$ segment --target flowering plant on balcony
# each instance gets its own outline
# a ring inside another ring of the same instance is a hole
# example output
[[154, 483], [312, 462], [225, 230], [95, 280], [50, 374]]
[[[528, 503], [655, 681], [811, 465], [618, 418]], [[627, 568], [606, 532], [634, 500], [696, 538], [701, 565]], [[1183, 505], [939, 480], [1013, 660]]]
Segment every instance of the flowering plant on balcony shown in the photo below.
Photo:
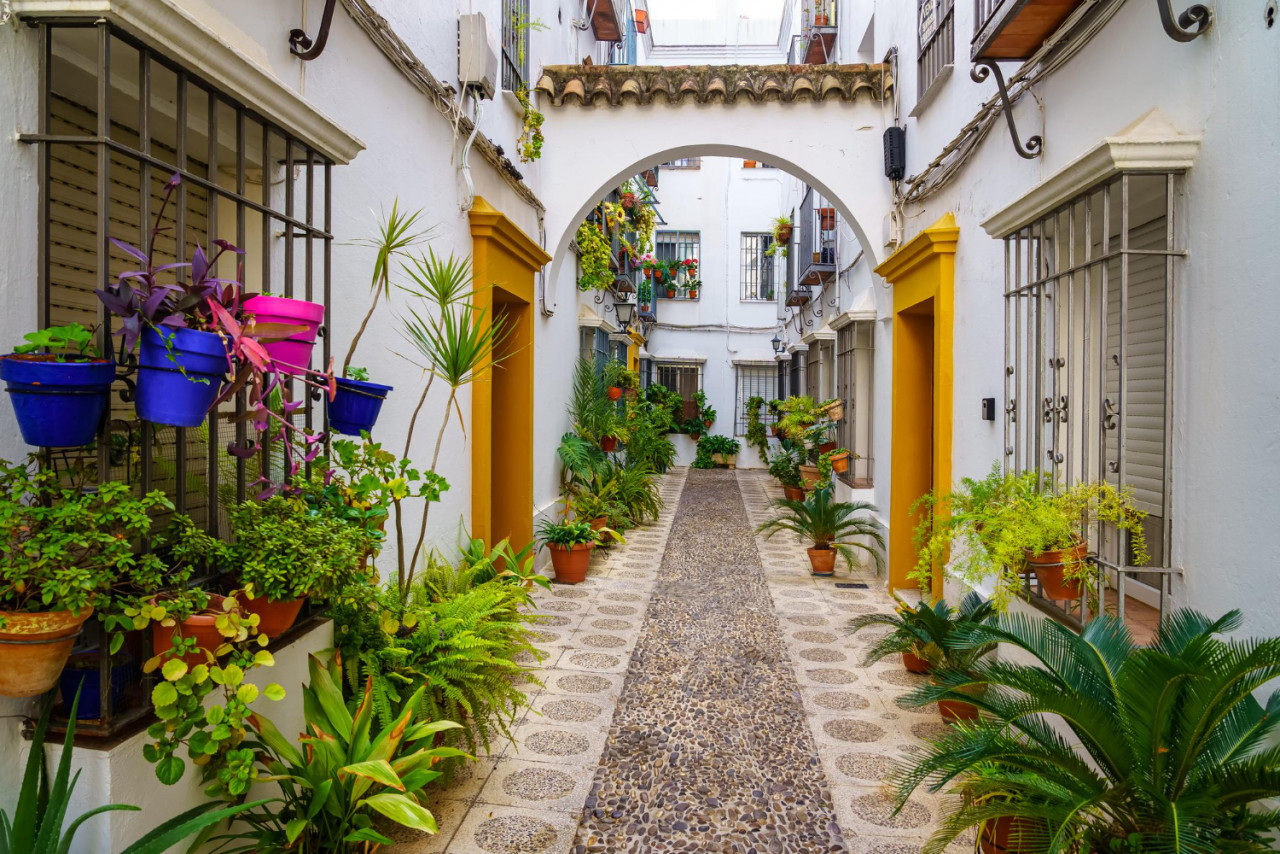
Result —
[[698, 259], [694, 258], [687, 258], [677, 264], [678, 269], [682, 269], [687, 275], [691, 277], [696, 275], [698, 268]]

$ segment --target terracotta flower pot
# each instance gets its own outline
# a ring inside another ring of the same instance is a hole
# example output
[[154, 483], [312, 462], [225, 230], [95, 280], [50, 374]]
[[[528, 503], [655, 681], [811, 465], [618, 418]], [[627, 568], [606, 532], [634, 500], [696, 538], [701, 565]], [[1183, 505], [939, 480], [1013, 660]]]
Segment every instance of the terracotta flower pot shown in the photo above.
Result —
[[698, 299], [698, 293], [697, 289], [689, 289], [689, 299]]
[[713, 420], [708, 419], [704, 419], [703, 423], [707, 428], [711, 428], [713, 424]]
[[780, 429], [776, 424], [771, 426], [771, 431], [773, 436], [777, 438], [780, 434]]
[[593, 530], [598, 531], [605, 527], [607, 523], [607, 517], [603, 516], [599, 516], [590, 521], [590, 525]]
[[693, 432], [689, 434], [691, 438], [694, 442], [699, 442], [702, 434], [698, 432]]
[[551, 554], [556, 583], [576, 584], [585, 580], [589, 564], [591, 552], [595, 545], [591, 543], [573, 545], [571, 548], [556, 544], [547, 544]]
[[644, 274], [647, 279], [653, 279], [654, 270], [651, 268], [644, 268]]
[[983, 823], [979, 836], [979, 846], [982, 854], [1027, 854], [1037, 849], [1036, 841], [1043, 838], [1043, 827], [1037, 827], [1035, 820], [1019, 817], [1003, 816]]
[[827, 453], [836, 449], [839, 445], [835, 442], [831, 441], [832, 442], [824, 442], [820, 444], [818, 449], [820, 453]]
[[832, 456], [831, 461], [833, 471], [840, 473], [848, 472], [850, 456], [846, 451], [845, 453]]
[[834, 230], [836, 222], [836, 213], [834, 208], [829, 207], [819, 208], [820, 222], [820, 226], [823, 231], [829, 231]]
[[790, 244], [792, 239], [794, 226], [792, 225], [777, 226], [776, 233], [776, 243], [783, 245]]
[[837, 553], [834, 549], [808, 548], [807, 552], [811, 563], [812, 574], [816, 576], [830, 576], [834, 574], [834, 567]]
[[756, 161], [752, 160], [743, 160], [743, 168], [756, 168]]
[[5, 624], [0, 631], [0, 696], [19, 698], [37, 696], [51, 689], [56, 684], [70, 656], [80, 628], [94, 611], [89, 605], [78, 613], [67, 610], [34, 613], [18, 612], [0, 612]]
[[613, 436], [606, 436], [601, 438], [600, 443], [601, 450], [607, 453], [611, 453], [616, 449], [618, 442], [617, 438]]
[[668, 299], [674, 299], [676, 296], [676, 290], [673, 288], [668, 288], [666, 291], [666, 295]]
[[800, 471], [805, 489], [813, 489], [820, 479], [819, 470], [816, 465], [811, 465], [806, 464], [798, 466]]
[[273, 639], [287, 631], [293, 626], [304, 602], [304, 598], [282, 601], [273, 601], [264, 596], [258, 596], [251, 600], [246, 598], [242, 600], [243, 607], [248, 612], [259, 616], [259, 632]]
[[803, 501], [805, 496], [805, 490], [800, 487], [784, 486], [783, 488], [785, 498], [789, 500]]
[[[169, 652], [172, 648], [171, 639], [176, 636], [182, 639], [195, 638], [199, 648], [213, 653], [223, 642], [223, 637], [217, 630], [216, 621], [222, 607], [223, 596], [211, 595], [209, 599], [209, 607], [207, 611], [195, 614], [171, 627], [164, 626], [157, 622], [151, 623], [153, 651], [156, 655], [165, 654], [166, 659], [174, 656]], [[190, 666], [207, 663], [207, 658], [201, 651], [185, 654], [181, 658]]]
[[650, 303], [640, 303], [640, 311], [643, 315], [649, 313], [650, 307]]
[[902, 660], [904, 667], [908, 672], [918, 674], [927, 674], [931, 672], [931, 666], [928, 661], [911, 651], [904, 651], [902, 654]]
[[829, 25], [829, 18], [827, 14], [815, 14], [814, 22], [814, 26], [819, 27], [825, 27]]
[[1075, 601], [1082, 597], [1082, 586], [1079, 580], [1069, 580], [1064, 578], [1064, 565], [1072, 565], [1084, 560], [1087, 552], [1087, 544], [1083, 542], [1069, 549], [1045, 551], [1038, 556], [1026, 550], [1026, 559], [1028, 564], [1035, 572], [1041, 584], [1045, 596], [1056, 601]]
[[939, 700], [938, 705], [941, 717], [944, 722], [950, 724], [962, 721], [975, 721], [979, 719], [979, 710], [974, 704], [963, 701], [953, 700]]
[[611, 386], [607, 390], [608, 399], [615, 402], [621, 398], [623, 390], [621, 387]]

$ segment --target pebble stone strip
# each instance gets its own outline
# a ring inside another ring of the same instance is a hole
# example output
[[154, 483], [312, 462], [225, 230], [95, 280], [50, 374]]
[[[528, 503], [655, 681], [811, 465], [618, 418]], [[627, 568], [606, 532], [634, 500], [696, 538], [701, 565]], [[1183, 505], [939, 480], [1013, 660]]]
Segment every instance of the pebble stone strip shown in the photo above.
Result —
[[[906, 673], [898, 659], [887, 659], [864, 668], [863, 657], [884, 630], [867, 629], [851, 638], [844, 629], [848, 619], [859, 614], [891, 611], [894, 604], [884, 588], [884, 579], [867, 566], [850, 574], [840, 560], [834, 578], [816, 578], [810, 574], [805, 542], [785, 531], [767, 541], [757, 536], [764, 577], [784, 638], [811, 734], [816, 743], [844, 840], [854, 854], [916, 854], [935, 826], [941, 799], [919, 792], [896, 817], [884, 782], [894, 760], [909, 747], [946, 731], [935, 706], [919, 709], [902, 706], [900, 700], [926, 677]], [[783, 496], [777, 482], [762, 471], [738, 471], [738, 481], [749, 522], [753, 528], [772, 516], [770, 502]], [[971, 834], [954, 843], [953, 851], [974, 851], [974, 840]], [[838, 588], [836, 583], [865, 583], [866, 589]]]
[[690, 471], [638, 644], [635, 649], [598, 768], [585, 802], [572, 854], [615, 852], [791, 852], [799, 854], [846, 852], [815, 743], [809, 730], [799, 688], [776, 618], [735, 472], [728, 470]]
[[676, 467], [662, 477], [660, 488], [665, 507], [655, 523], [626, 533], [626, 545], [595, 550], [586, 581], [574, 586], [553, 584], [550, 592], [535, 588], [533, 612], [542, 616], [537, 644], [548, 656], [530, 672], [544, 685], [531, 695], [531, 707], [513, 729], [514, 743], [505, 739], [458, 773], [450, 786], [433, 792], [428, 804], [440, 827], [437, 835], [397, 835], [401, 842], [385, 851], [405, 854], [562, 854], [570, 850], [605, 745], [626, 674], [658, 579], [658, 571], [685, 487], [688, 469]]

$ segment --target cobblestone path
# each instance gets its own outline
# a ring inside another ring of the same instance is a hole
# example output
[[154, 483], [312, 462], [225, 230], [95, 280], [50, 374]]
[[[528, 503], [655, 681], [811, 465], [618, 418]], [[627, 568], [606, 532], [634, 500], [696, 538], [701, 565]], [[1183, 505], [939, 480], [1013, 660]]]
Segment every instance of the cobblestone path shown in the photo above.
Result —
[[601, 761], [587, 798], [573, 851], [586, 852], [839, 852], [846, 851], [759, 558], [734, 471], [721, 470], [690, 471], [669, 539], [642, 633], [634, 651]]

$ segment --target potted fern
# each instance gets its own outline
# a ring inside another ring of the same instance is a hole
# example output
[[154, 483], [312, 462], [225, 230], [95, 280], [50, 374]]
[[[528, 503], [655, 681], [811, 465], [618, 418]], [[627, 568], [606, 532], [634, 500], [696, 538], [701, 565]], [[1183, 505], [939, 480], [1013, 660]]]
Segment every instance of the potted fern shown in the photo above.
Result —
[[837, 555], [843, 558], [848, 569], [852, 572], [855, 552], [861, 552], [871, 557], [878, 573], [884, 566], [884, 538], [882, 525], [869, 515], [877, 509], [866, 502], [837, 502], [832, 500], [832, 489], [816, 489], [806, 500], [779, 499], [771, 503], [778, 515], [757, 527], [757, 534], [763, 534], [766, 540], [783, 531], [790, 532], [810, 541], [812, 545], [808, 550], [812, 574], [820, 577], [833, 575]]

